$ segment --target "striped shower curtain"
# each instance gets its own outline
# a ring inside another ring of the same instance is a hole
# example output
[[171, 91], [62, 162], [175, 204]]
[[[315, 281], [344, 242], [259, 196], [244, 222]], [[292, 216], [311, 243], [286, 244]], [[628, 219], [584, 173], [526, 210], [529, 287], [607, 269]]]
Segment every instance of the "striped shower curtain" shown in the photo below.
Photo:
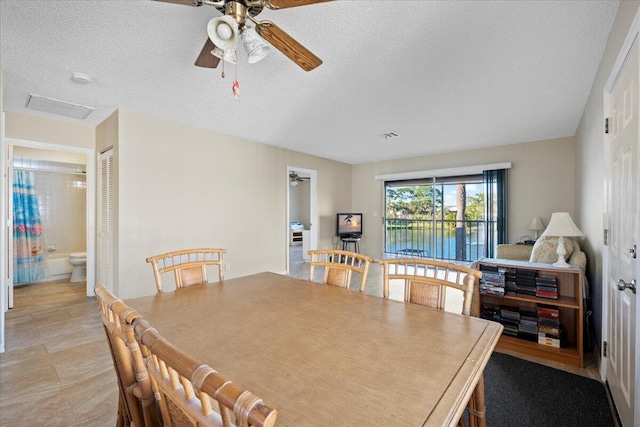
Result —
[[13, 170], [13, 210], [14, 218], [13, 222], [14, 230], [13, 241], [14, 247], [13, 284], [37, 282], [45, 277], [44, 255], [43, 254], [41, 232], [41, 222], [35, 189], [33, 172]]

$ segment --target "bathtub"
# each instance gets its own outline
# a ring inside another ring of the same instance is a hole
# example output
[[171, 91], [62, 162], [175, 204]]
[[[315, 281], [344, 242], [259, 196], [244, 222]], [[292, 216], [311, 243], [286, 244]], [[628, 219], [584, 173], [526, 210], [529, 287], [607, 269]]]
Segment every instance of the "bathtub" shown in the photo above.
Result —
[[58, 253], [60, 254], [53, 254], [47, 255], [45, 263], [45, 278], [40, 281], [49, 281], [66, 279], [70, 278], [73, 267], [69, 263], [68, 261], [70, 254]]

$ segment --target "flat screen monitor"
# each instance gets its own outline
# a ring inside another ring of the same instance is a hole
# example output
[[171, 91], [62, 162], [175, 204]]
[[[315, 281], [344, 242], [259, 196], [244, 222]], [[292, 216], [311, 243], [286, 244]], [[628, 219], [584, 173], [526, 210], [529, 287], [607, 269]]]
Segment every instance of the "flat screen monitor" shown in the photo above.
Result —
[[336, 233], [338, 237], [361, 237], [363, 230], [363, 217], [362, 213], [337, 213], [337, 224]]

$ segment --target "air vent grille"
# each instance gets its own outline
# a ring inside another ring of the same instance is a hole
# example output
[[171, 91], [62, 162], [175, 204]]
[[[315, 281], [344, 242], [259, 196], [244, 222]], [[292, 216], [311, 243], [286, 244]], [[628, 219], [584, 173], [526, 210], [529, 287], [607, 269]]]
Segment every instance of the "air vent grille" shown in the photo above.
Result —
[[26, 107], [34, 110], [79, 119], [85, 119], [90, 113], [94, 111], [94, 108], [68, 102], [37, 95], [30, 94]]

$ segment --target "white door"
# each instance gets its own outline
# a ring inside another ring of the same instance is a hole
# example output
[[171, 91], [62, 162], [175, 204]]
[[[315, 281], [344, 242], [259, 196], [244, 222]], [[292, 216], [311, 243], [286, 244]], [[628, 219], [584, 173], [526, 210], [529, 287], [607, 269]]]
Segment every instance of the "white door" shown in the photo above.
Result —
[[6, 217], [7, 231], [6, 229], [7, 243], [6, 259], [7, 265], [7, 282], [6, 280], [7, 292], [7, 309], [11, 309], [14, 305], [13, 272], [13, 267], [14, 263], [13, 258], [13, 191], [13, 146], [8, 145], [7, 148], [7, 157], [6, 166], [7, 170], [6, 175], [6, 186], [5, 193], [7, 198], [6, 207], [7, 205]]
[[638, 178], [638, 42], [635, 41], [617, 78], [609, 97], [610, 158], [608, 168], [608, 188], [609, 236], [607, 250], [606, 276], [608, 339], [606, 378], [623, 426], [630, 427], [634, 425], [636, 312], [636, 294], [630, 288], [624, 288], [625, 284], [631, 284], [636, 278], [637, 259], [635, 254], [637, 250]]
[[99, 155], [99, 180], [98, 213], [98, 246], [97, 269], [98, 276], [96, 283], [101, 283], [110, 290], [113, 290], [113, 220], [114, 200], [113, 177], [113, 150], [110, 149]]

